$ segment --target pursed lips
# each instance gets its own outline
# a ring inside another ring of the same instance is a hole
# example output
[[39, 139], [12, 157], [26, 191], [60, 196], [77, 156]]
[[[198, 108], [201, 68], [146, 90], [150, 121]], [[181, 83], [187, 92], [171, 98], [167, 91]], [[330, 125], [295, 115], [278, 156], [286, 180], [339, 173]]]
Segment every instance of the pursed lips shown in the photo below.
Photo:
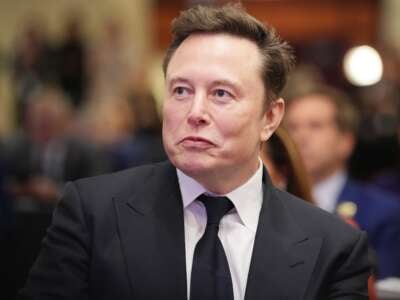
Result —
[[216, 146], [213, 142], [209, 140], [202, 137], [196, 136], [190, 136], [183, 138], [179, 143], [183, 145], [184, 147], [193, 148], [199, 148], [203, 149], [211, 147]]

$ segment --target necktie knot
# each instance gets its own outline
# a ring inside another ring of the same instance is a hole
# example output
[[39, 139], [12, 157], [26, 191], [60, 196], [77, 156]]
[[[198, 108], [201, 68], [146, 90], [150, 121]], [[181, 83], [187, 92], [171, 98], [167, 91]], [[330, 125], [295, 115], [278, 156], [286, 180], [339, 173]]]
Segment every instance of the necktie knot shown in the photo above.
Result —
[[229, 198], [225, 197], [218, 197], [208, 196], [204, 194], [203, 194], [198, 197], [198, 200], [202, 202], [204, 205], [206, 209], [207, 215], [207, 224], [219, 224], [221, 219], [227, 212], [233, 208], [233, 204]]

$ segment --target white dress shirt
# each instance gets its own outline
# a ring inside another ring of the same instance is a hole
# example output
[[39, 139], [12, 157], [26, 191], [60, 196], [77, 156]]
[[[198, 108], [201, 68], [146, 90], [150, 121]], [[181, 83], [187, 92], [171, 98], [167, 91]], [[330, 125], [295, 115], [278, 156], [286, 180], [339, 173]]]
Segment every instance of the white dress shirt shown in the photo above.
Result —
[[[263, 169], [261, 161], [259, 167], [253, 176], [244, 184], [224, 196], [228, 197], [234, 205], [234, 208], [221, 219], [218, 235], [225, 251], [231, 274], [233, 289], [234, 300], [244, 299], [248, 275], [258, 221], [263, 199], [262, 177]], [[177, 169], [178, 179], [183, 202], [184, 212], [185, 247], [186, 257], [187, 285], [188, 300], [190, 296], [190, 286], [192, 265], [195, 246], [202, 236], [205, 230], [207, 221], [207, 215], [204, 205], [195, 199], [200, 195], [204, 193], [211, 194], [201, 184]]]
[[339, 171], [334, 174], [326, 179], [318, 183], [313, 186], [312, 194], [317, 206], [331, 213], [334, 213], [338, 199], [338, 198], [346, 182], [347, 178], [347, 174], [343, 171]]

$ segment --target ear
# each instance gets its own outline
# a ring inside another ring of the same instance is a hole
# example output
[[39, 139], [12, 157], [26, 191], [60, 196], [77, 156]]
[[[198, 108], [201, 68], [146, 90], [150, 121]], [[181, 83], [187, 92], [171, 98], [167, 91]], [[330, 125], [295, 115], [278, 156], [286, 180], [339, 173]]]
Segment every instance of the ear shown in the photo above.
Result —
[[276, 100], [275, 100], [269, 104], [263, 116], [263, 127], [261, 131], [260, 136], [261, 141], [265, 141], [269, 139], [269, 138], [278, 127], [280, 124], [282, 120], [284, 114], [285, 108], [285, 104], [284, 99], [280, 98]]

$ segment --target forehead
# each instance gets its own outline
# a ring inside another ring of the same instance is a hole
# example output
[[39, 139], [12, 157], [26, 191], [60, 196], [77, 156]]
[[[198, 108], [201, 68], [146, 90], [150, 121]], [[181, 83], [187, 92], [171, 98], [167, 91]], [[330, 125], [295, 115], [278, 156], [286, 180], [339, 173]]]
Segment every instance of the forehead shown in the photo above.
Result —
[[327, 120], [331, 120], [335, 118], [336, 112], [336, 107], [332, 100], [327, 96], [320, 94], [314, 94], [301, 97], [292, 101], [288, 106], [287, 117], [289, 121], [294, 120], [301, 120], [308, 121], [319, 120], [323, 121]]
[[244, 75], [247, 77], [250, 76], [252, 80], [258, 79], [261, 80], [260, 72], [262, 63], [261, 54], [256, 44], [248, 39], [221, 33], [198, 33], [191, 35], [182, 42], [173, 55], [167, 69], [167, 80], [186, 72], [191, 73], [201, 72], [216, 76], [220, 75], [240, 77]]

